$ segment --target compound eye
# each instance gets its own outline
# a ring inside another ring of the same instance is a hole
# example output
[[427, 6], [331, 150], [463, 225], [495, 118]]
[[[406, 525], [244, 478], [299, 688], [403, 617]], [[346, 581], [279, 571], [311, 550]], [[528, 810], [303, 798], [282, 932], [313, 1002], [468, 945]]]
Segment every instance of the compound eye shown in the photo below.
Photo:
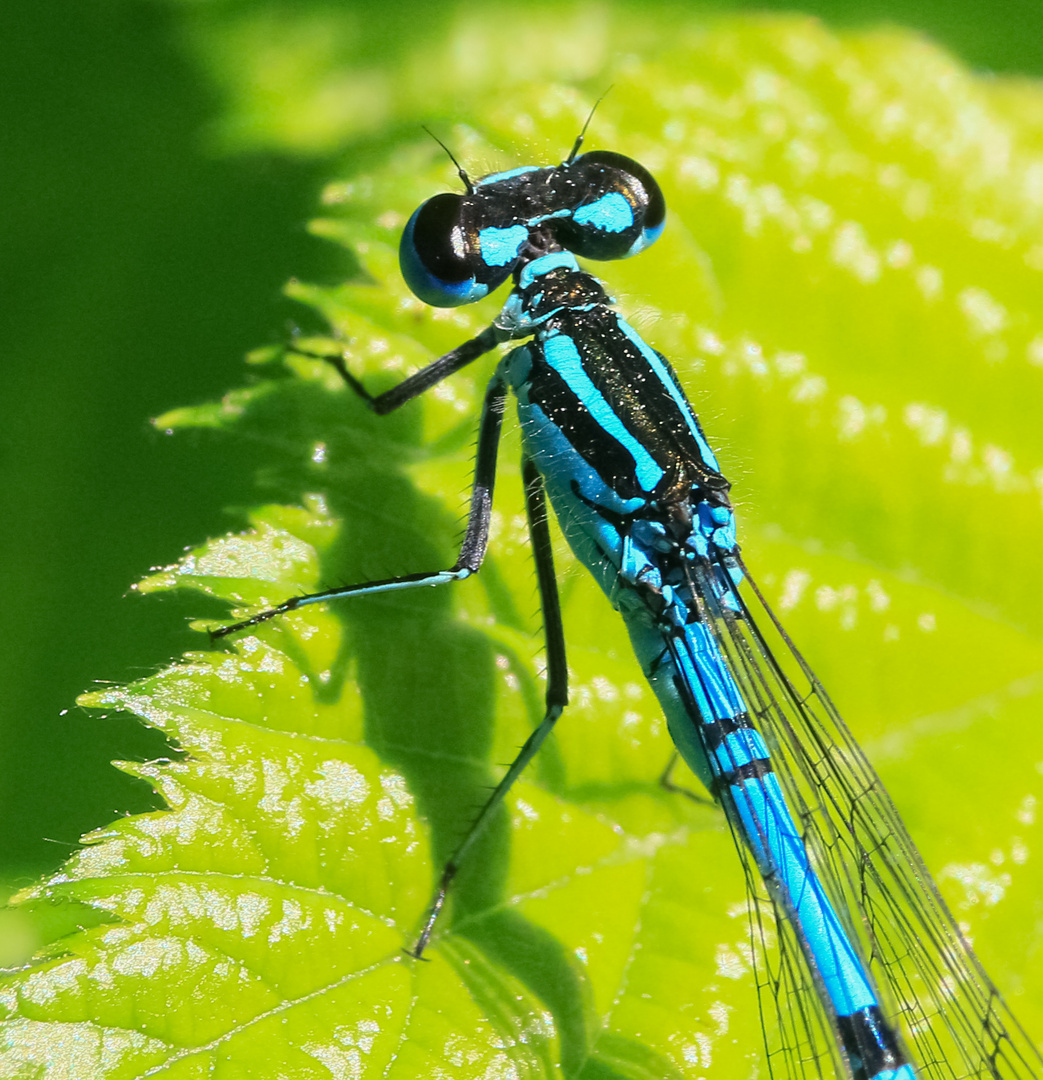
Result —
[[623, 155], [607, 151], [594, 151], [577, 157], [568, 168], [579, 188], [590, 193], [559, 228], [560, 240], [577, 255], [600, 260], [624, 258], [644, 250], [660, 236], [665, 222], [665, 201], [658, 183], [640, 163]]
[[433, 306], [449, 307], [467, 304], [488, 294], [489, 286], [475, 279], [482, 266], [480, 248], [476, 251], [462, 219], [465, 196], [445, 192], [429, 199], [416, 210], [408, 222], [401, 238], [399, 254], [401, 271], [408, 286], [419, 299]]

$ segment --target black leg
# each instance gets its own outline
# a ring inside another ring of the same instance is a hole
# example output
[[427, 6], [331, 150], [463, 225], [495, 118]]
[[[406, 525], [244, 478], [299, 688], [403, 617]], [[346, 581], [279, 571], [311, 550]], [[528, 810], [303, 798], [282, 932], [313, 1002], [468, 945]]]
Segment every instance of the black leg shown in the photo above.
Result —
[[420, 934], [411, 952], [414, 957], [421, 958], [445, 903], [450, 886], [464, 858], [514, 783], [535, 755], [560, 716], [568, 700], [566, 650], [542, 478], [527, 456], [522, 464], [527, 514], [543, 614], [547, 661], [546, 711], [541, 722], [529, 737], [444, 867], [435, 896]]
[[457, 562], [447, 570], [416, 573], [389, 579], [342, 587], [292, 598], [240, 622], [212, 631], [210, 639], [214, 640], [258, 624], [306, 605], [353, 595], [365, 595], [447, 583], [464, 579], [477, 572], [486, 552], [494, 486], [497, 454], [507, 391], [505, 375], [499, 368], [487, 387], [480, 423], [475, 470], [467, 527]]
[[348, 369], [342, 353], [320, 354], [301, 349], [293, 349], [303, 355], [324, 360], [336, 369], [350, 388], [362, 398], [376, 414], [384, 415], [398, 408], [511, 337], [509, 333], [492, 324], [474, 338], [470, 339], [412, 375], [396, 386], [374, 397]]
[[713, 807], [717, 805], [713, 799], [700, 795], [689, 789], [676, 783], [673, 779], [673, 772], [680, 758], [679, 753], [674, 749], [667, 764], [659, 778], [659, 783], [665, 790], [682, 795], [698, 805]]

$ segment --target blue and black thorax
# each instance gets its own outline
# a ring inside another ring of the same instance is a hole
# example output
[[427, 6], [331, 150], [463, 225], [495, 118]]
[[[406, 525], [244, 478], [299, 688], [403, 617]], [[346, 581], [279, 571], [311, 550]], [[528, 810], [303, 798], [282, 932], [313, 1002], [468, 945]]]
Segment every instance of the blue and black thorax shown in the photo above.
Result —
[[[454, 306], [477, 300], [513, 276], [515, 286], [495, 324], [506, 339], [533, 335], [534, 340], [511, 354], [509, 366], [530, 448], [547, 481], [559, 517], [576, 516], [584, 504], [625, 533], [627, 519], [659, 517], [681, 531], [692, 526], [698, 502], [728, 512], [728, 486], [670, 365], [617, 313], [601, 283], [578, 266], [575, 256], [603, 261], [627, 257], [646, 249], [663, 232], [666, 204], [657, 182], [641, 164], [623, 155], [596, 150], [550, 168], [524, 168], [493, 174], [468, 185], [466, 194], [442, 193], [425, 202], [411, 217], [401, 240], [400, 259], [406, 281], [417, 297], [437, 306]], [[555, 498], [555, 479], [560, 476], [567, 489]], [[577, 469], [576, 454], [587, 467]]]

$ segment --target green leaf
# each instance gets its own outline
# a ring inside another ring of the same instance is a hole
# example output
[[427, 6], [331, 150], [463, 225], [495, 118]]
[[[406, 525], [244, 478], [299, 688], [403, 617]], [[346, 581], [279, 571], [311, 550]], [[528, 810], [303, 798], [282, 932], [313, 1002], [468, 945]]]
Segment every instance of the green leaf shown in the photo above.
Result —
[[[344, 285], [289, 287], [322, 314], [369, 387], [386, 387], [487, 325], [503, 298], [438, 313], [410, 298], [397, 273], [397, 237], [412, 207], [453, 180], [450, 164], [418, 125], [428, 121], [473, 173], [563, 157], [599, 91], [614, 82], [588, 139], [643, 160], [661, 180], [672, 212], [665, 238], [642, 258], [598, 269], [644, 334], [673, 360], [735, 485], [746, 557], [869, 751], [992, 974], [1030, 1030], [1043, 1031], [1036, 810], [1043, 757], [1041, 615], [1039, 393], [1043, 381], [1041, 89], [972, 75], [928, 44], [900, 32], [836, 36], [808, 19], [772, 19], [666, 26], [647, 18], [634, 40], [631, 22], [608, 11], [598, 31], [564, 17], [546, 50], [514, 43], [536, 70], [500, 70], [496, 20], [477, 16], [383, 74], [394, 93], [367, 122], [357, 67], [339, 119], [307, 112], [339, 68], [318, 65], [302, 87], [308, 48], [244, 21], [227, 23], [222, 67], [232, 83], [263, 67], [279, 109], [262, 139], [278, 145], [280, 125], [366, 137], [328, 191], [316, 232], [346, 246], [364, 269]], [[490, 559], [479, 578], [458, 586], [304, 608], [137, 683], [85, 696], [88, 706], [132, 711], [170, 737], [173, 760], [121, 767], [152, 782], [170, 808], [99, 829], [60, 874], [19, 898], [48, 946], [0, 985], [0, 1075], [15, 1077], [580, 1077], [587, 1080], [755, 1075], [764, 1069], [741, 874], [720, 814], [663, 792], [656, 781], [671, 752], [663, 723], [610, 605], [558, 546], [573, 700], [556, 734], [463, 867], [424, 964], [407, 958], [442, 863], [541, 712], [540, 630], [520, 496], [517, 431], [505, 435]], [[168, 413], [160, 427], [212, 427], [261, 446], [267, 461], [248, 531], [205, 544], [140, 587], [198, 589], [209, 627], [317, 587], [451, 565], [470, 476], [476, 411], [491, 357], [389, 418], [372, 417], [324, 362], [271, 349], [254, 356], [251, 380], [220, 402]]]

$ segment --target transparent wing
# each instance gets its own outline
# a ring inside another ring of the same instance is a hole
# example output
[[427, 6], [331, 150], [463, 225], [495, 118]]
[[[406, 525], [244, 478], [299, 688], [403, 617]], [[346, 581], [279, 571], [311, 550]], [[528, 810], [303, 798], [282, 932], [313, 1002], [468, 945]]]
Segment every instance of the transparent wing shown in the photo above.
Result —
[[[884, 787], [829, 698], [785, 632], [741, 562], [736, 560], [746, 582], [737, 588], [726, 569], [697, 571], [693, 582], [719, 646], [774, 759], [775, 770], [802, 833], [810, 861], [875, 980], [886, 1013], [899, 1028], [924, 1080], [984, 1079], [1036, 1080], [1043, 1075], [1043, 1058], [1003, 1002], [956, 925]], [[827, 1061], [843, 1076], [828, 1023], [801, 955], [798, 933], [781, 914], [775, 917], [780, 949], [756, 948], [763, 1015], [776, 1014], [779, 1036], [766, 1033], [772, 1075], [803, 1078], [821, 1075]], [[753, 941], [760, 941], [773, 907], [754, 862], [736, 837], [750, 883]], [[720, 603], [721, 581], [732, 594]]]
[[755, 976], [769, 1076], [776, 1080], [811, 1080], [819, 1078], [850, 1077], [850, 1072], [838, 1049], [834, 1034], [821, 1003], [824, 999], [804, 958], [798, 927], [784, 914], [766, 885], [729, 812], [727, 816], [746, 877], [751, 957]]

